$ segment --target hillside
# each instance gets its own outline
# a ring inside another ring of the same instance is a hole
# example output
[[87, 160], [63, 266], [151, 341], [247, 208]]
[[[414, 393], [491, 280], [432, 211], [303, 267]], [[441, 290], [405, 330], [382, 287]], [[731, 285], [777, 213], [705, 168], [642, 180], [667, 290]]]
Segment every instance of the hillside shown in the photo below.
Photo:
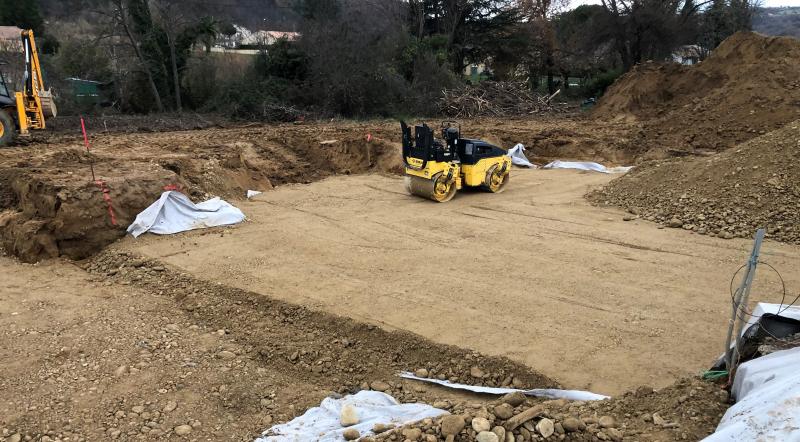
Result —
[[[253, 29], [261, 29], [291, 31], [295, 28], [298, 17], [293, 8], [293, 0], [220, 0], [210, 1], [188, 0], [184, 2], [196, 14], [213, 16], [218, 19], [235, 23]], [[103, 9], [109, 0], [38, 0], [44, 17], [49, 20], [71, 21], [93, 11]]]
[[800, 38], [800, 7], [784, 7], [780, 8], [762, 8], [754, 18], [753, 23], [753, 30], [766, 35], [779, 36], [790, 36]]

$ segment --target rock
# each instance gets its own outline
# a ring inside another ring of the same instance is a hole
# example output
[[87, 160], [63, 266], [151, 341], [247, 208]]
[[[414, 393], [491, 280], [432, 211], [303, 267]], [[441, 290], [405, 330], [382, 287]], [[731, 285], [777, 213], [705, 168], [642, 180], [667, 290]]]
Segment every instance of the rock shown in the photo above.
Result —
[[506, 420], [513, 416], [514, 409], [511, 405], [506, 403], [501, 404], [494, 407], [494, 415], [501, 419]]
[[354, 428], [349, 428], [343, 432], [343, 435], [344, 439], [349, 441], [358, 439], [360, 436], [360, 434], [358, 430]]
[[392, 388], [391, 387], [388, 383], [381, 381], [373, 381], [370, 385], [371, 389], [377, 391], [384, 392], [388, 391]]
[[554, 424], [554, 428], [555, 432], [556, 433], [560, 435], [565, 433], [565, 431], [561, 423], [559, 422], [558, 422]]
[[22, 436], [18, 433], [16, 433], [12, 435], [6, 440], [9, 442], [20, 442], [22, 438]]
[[605, 432], [609, 437], [612, 441], [619, 442], [623, 440], [623, 435], [622, 431], [615, 428], [609, 428], [605, 430]]
[[498, 436], [495, 433], [487, 431], [483, 431], [478, 433], [476, 437], [476, 442], [499, 442]]
[[458, 434], [466, 425], [465, 421], [463, 417], [458, 415], [449, 415], [442, 418], [441, 423], [441, 433], [446, 436]]
[[[396, 427], [392, 424], [389, 424], [377, 423], [373, 425], [372, 430], [375, 434], [379, 434], [390, 430]], [[462, 421], [463, 423], [463, 418]]]
[[499, 442], [505, 442], [507, 432], [506, 431], [504, 427], [500, 426], [495, 426], [491, 431], [495, 434], [497, 435]]
[[505, 395], [500, 399], [505, 403], [511, 405], [512, 407], [516, 407], [524, 403], [527, 397], [521, 392], [514, 392]]
[[415, 370], [415, 374], [416, 376], [422, 378], [427, 378], [429, 374], [428, 370], [424, 368], [423, 368]]
[[553, 420], [546, 418], [542, 418], [536, 425], [536, 430], [542, 437], [546, 438], [552, 435], [555, 431], [555, 426]]
[[623, 221], [631, 221], [636, 219], [636, 216], [632, 215], [626, 215], [624, 216], [623, 217]]
[[133, 406], [131, 410], [133, 413], [140, 414], [145, 410], [144, 406]]
[[613, 417], [609, 416], [601, 416], [598, 421], [600, 427], [604, 428], [608, 428], [615, 427], [615, 421]]
[[483, 378], [485, 375], [483, 371], [478, 367], [477, 366], [473, 366], [470, 370], [470, 375], [475, 378]]
[[340, 424], [344, 427], [346, 427], [358, 424], [360, 421], [356, 407], [351, 404], [345, 404], [342, 408], [340, 414]]
[[476, 417], [472, 419], [471, 425], [473, 429], [478, 433], [488, 431], [491, 427], [490, 422], [485, 418], [480, 417]]
[[115, 369], [114, 374], [117, 378], [118, 377], [125, 375], [127, 372], [128, 374], [128, 366], [124, 365], [117, 367], [117, 369]]
[[652, 416], [653, 423], [658, 426], [662, 426], [666, 424], [666, 420], [662, 417], [661, 417], [659, 413], [654, 413]]
[[180, 425], [175, 427], [173, 431], [177, 435], [181, 436], [190, 434], [193, 430], [192, 426], [188, 425]]
[[406, 440], [407, 440], [414, 442], [418, 442], [422, 435], [422, 430], [418, 428], [407, 428], [402, 431], [402, 433]]
[[678, 218], [674, 217], [675, 218], [670, 219], [667, 225], [671, 228], [681, 228], [683, 225], [683, 221]]
[[580, 431], [586, 428], [585, 424], [581, 420], [574, 417], [569, 417], [564, 419], [561, 423], [563, 427], [566, 432], [575, 432]]
[[165, 405], [162, 410], [164, 411], [162, 412], [171, 412], [175, 410], [178, 406], [177, 402], [173, 401], [168, 401]]
[[236, 354], [230, 351], [224, 350], [218, 353], [218, 357], [221, 359], [228, 360], [234, 359], [236, 358]]

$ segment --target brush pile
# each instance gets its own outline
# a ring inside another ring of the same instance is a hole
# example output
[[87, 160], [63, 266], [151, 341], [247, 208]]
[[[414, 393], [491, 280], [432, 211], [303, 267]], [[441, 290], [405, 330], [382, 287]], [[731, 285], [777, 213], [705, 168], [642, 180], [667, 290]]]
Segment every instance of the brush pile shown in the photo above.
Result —
[[543, 96], [533, 93], [525, 82], [496, 82], [486, 81], [475, 85], [467, 85], [457, 88], [443, 90], [442, 96], [439, 101], [439, 110], [442, 115], [452, 118], [496, 117], [509, 117], [529, 115], [548, 112], [567, 112], [566, 106], [556, 102], [548, 96]]

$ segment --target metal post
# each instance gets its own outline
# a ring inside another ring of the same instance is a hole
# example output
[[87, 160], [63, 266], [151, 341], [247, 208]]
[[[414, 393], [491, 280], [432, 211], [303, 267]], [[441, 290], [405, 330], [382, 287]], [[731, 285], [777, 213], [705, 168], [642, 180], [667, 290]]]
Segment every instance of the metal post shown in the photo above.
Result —
[[[742, 306], [746, 306], [748, 301], [751, 288], [759, 258], [760, 250], [765, 234], [765, 229], [759, 229], [756, 233], [753, 248], [746, 266], [746, 270], [739, 288], [733, 301], [731, 317], [725, 346], [726, 364], [729, 374], [733, 374], [734, 364], [738, 358], [739, 350], [739, 338], [746, 323], [746, 318], [740, 318], [734, 334], [734, 327], [737, 322], [738, 312]], [[734, 345], [730, 346], [733, 339]]]

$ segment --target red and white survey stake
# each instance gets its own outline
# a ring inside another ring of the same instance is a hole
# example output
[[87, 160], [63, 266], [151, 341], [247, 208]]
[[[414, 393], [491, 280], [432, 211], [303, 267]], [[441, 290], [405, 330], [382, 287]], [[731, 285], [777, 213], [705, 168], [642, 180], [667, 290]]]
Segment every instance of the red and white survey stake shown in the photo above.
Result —
[[[106, 185], [105, 181], [96, 179], [93, 167], [93, 161], [90, 160], [90, 165], [92, 176], [92, 180], [100, 189], [102, 193], [104, 202], [106, 202], [112, 226], [116, 226], [118, 225], [114, 211], [110, 195], [110, 191]], [[87, 153], [91, 151], [84, 119], [82, 116], [80, 119], [84, 142]]]

